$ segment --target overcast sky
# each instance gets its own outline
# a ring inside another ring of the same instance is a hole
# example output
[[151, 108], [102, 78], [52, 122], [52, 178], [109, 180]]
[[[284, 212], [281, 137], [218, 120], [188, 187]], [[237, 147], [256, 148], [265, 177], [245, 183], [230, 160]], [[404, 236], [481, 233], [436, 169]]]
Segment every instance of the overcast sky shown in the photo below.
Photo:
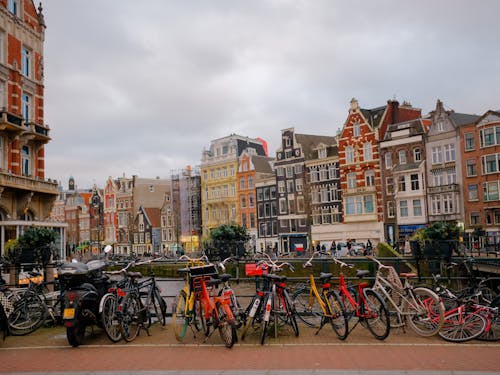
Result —
[[46, 177], [59, 180], [66, 189], [69, 177], [73, 175], [79, 188], [103, 186], [108, 176], [135, 175], [144, 178], [169, 178], [172, 170], [200, 164], [202, 150], [213, 140], [233, 133], [254, 138], [261, 137], [268, 141], [270, 154], [274, 156], [283, 129], [291, 127], [301, 134], [335, 135], [346, 119], [351, 98], [355, 97], [363, 108], [374, 108], [385, 104], [389, 98], [408, 102], [427, 113], [435, 108], [436, 100], [441, 99], [447, 108], [458, 112], [481, 114], [490, 109], [500, 109], [500, 1], [421, 0], [417, 1], [251, 0], [244, 1], [88, 0], [43, 0], [42, 4], [47, 27], [45, 43], [45, 121], [50, 127], [52, 140], [46, 147]]

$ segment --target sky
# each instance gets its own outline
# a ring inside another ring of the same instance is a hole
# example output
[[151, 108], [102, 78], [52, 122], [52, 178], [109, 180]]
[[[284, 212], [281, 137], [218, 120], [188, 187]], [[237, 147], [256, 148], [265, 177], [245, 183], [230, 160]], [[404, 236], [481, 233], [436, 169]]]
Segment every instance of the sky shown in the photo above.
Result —
[[270, 156], [274, 156], [280, 142], [282, 129], [293, 127], [299, 134], [335, 135], [347, 118], [350, 100], [355, 97], [363, 109], [384, 106], [390, 98], [409, 102], [426, 114], [434, 109], [439, 98], [449, 110], [480, 115], [491, 109], [500, 110], [500, 21], [500, 1], [428, 0], [411, 1], [279, 0], [41, 0], [46, 24], [44, 66], [45, 100], [45, 121], [51, 129], [45, 155], [46, 178], [56, 179], [67, 189], [69, 177], [74, 177], [78, 188], [103, 187], [108, 177], [170, 178], [172, 171], [200, 164], [203, 149], [209, 147], [211, 141], [234, 133], [252, 138], [260, 137], [268, 141]]

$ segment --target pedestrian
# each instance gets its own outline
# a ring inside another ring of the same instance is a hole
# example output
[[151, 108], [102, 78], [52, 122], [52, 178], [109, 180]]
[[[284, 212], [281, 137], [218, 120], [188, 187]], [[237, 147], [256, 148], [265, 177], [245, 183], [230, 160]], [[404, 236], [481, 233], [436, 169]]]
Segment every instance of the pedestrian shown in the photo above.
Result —
[[334, 256], [335, 258], [336, 254], [337, 248], [335, 240], [333, 240], [330, 247], [330, 251], [333, 257]]

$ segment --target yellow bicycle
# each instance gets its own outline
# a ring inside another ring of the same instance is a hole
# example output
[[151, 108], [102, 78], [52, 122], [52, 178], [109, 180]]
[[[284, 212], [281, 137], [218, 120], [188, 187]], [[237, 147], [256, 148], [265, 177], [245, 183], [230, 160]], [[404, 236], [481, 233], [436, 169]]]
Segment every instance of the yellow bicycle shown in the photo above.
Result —
[[[307, 326], [318, 328], [315, 334], [318, 334], [325, 325], [329, 322], [339, 339], [343, 340], [347, 337], [349, 332], [347, 316], [340, 298], [335, 290], [331, 289], [331, 285], [330, 281], [333, 276], [332, 273], [325, 273], [321, 272], [319, 276], [322, 286], [321, 293], [318, 289], [313, 273], [310, 274], [309, 284], [300, 286], [292, 296], [299, 319], [303, 321]], [[315, 256], [326, 255], [329, 253], [316, 251], [312, 255], [305, 263], [303, 267], [312, 267], [312, 261]]]
[[176, 298], [172, 306], [172, 324], [175, 336], [178, 341], [183, 341], [189, 326], [193, 332], [203, 330], [204, 333], [207, 327], [203, 326], [207, 323], [203, 317], [203, 308], [199, 296], [202, 291], [201, 287], [200, 278], [205, 278], [208, 280], [217, 273], [215, 265], [210, 263], [207, 257], [203, 256], [199, 258], [191, 258], [186, 255], [182, 255], [179, 259], [180, 261], [187, 260], [186, 267], [177, 271], [184, 276], [185, 283], [182, 289]]

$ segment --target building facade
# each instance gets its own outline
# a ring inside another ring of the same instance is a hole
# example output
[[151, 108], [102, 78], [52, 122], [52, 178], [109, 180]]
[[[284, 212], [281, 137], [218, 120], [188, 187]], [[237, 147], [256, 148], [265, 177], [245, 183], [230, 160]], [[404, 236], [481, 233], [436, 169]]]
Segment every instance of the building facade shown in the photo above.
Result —
[[500, 243], [500, 118], [500, 111], [488, 111], [474, 122], [460, 127], [460, 151], [462, 155], [462, 168], [465, 216], [464, 225], [466, 235], [464, 239], [470, 245], [483, 240], [480, 235], [486, 235], [485, 239], [488, 243], [477, 243], [477, 246], [490, 246]]
[[201, 165], [201, 186], [202, 226], [203, 238], [208, 238], [210, 234], [210, 230], [223, 224], [237, 223], [239, 219], [238, 184], [237, 174], [239, 158], [242, 152], [247, 148], [251, 148], [255, 149], [257, 155], [266, 156], [262, 141], [233, 134], [229, 136], [212, 141], [208, 150], [203, 150]]
[[260, 177], [256, 182], [257, 223], [258, 231], [256, 243], [256, 251], [271, 253], [273, 250], [276, 254], [279, 250], [278, 223], [278, 206], [277, 193], [276, 178], [274, 174]]
[[3, 254], [5, 244], [8, 240], [17, 238], [27, 226], [41, 226], [56, 230], [59, 234], [57, 246], [60, 257], [64, 256], [65, 224], [49, 220], [51, 209], [58, 195], [58, 182], [45, 179], [45, 145], [51, 140], [49, 127], [44, 122], [44, 84], [43, 67], [45, 27], [41, 6], [37, 10], [32, 1], [16, 1], [4, 1], [0, 3], [0, 238], [1, 254]]
[[430, 119], [418, 119], [390, 125], [385, 134], [384, 139], [379, 145], [381, 156], [382, 194], [386, 214], [384, 219], [386, 242], [393, 246], [403, 247], [407, 239], [417, 230], [425, 226], [428, 222], [427, 215], [425, 154], [425, 136], [431, 124]]

